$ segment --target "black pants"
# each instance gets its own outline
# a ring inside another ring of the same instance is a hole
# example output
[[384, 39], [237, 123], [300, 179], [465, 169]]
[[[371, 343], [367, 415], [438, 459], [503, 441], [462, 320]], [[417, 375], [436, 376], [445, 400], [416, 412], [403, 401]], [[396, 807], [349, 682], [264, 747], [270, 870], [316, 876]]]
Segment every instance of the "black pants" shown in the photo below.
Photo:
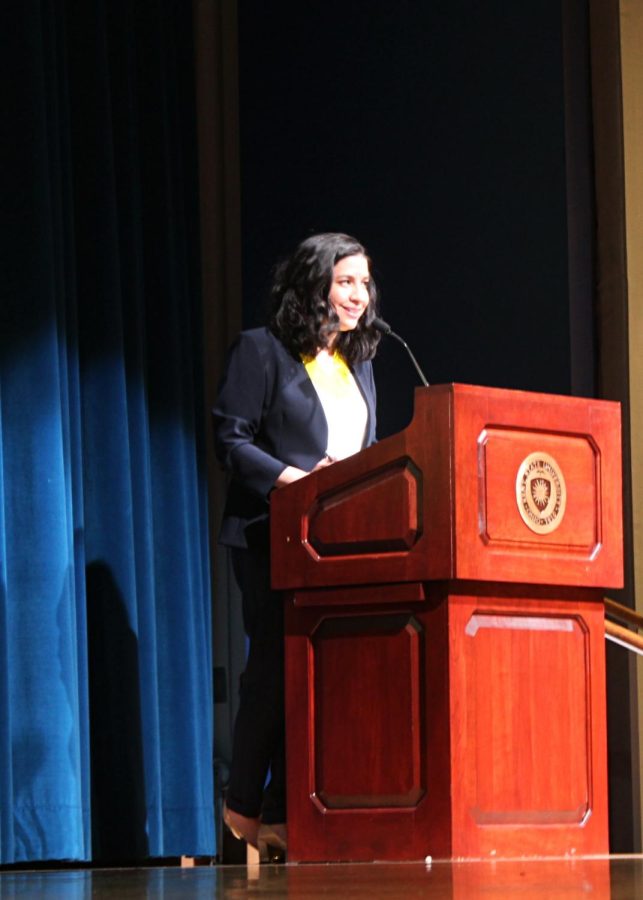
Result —
[[[244, 627], [249, 638], [249, 654], [240, 685], [240, 704], [234, 727], [233, 756], [226, 802], [230, 809], [249, 817], [261, 816], [264, 822], [273, 824], [286, 822], [285, 734], [284, 711], [284, 627], [283, 594], [270, 588], [270, 558], [268, 548], [251, 550], [232, 549], [233, 568], [242, 593]], [[270, 770], [270, 782], [265, 785]]]

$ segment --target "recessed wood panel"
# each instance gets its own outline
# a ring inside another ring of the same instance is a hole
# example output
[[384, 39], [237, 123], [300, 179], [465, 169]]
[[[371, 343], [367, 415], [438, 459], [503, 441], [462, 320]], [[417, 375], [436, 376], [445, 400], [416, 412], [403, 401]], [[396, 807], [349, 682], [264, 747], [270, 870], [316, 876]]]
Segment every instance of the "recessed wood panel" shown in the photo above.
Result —
[[309, 513], [303, 517], [302, 524], [304, 539], [311, 550], [319, 557], [359, 555], [359, 554], [409, 552], [417, 541], [422, 531], [421, 474], [409, 458], [393, 461], [388, 465], [340, 489], [320, 494]]
[[[524, 429], [491, 427], [484, 430], [478, 439], [479, 455], [479, 506], [480, 534], [487, 545], [527, 552], [537, 549], [579, 555], [591, 559], [596, 553], [601, 542], [601, 458], [596, 446], [591, 437], [558, 433], [546, 433]], [[522, 462], [530, 454], [540, 452], [554, 458], [564, 479], [566, 504], [558, 526], [551, 533], [539, 534], [530, 529], [521, 516], [516, 495], [516, 478]]]
[[[454, 463], [456, 474], [455, 509], [456, 578], [538, 584], [573, 584], [586, 587], [616, 587], [622, 585], [622, 546], [620, 414], [618, 404], [585, 399], [454, 386]], [[518, 502], [517, 477], [524, 463], [522, 489], [528, 488]], [[564, 511], [559, 507], [561, 479], [566, 483], [566, 502]], [[543, 501], [540, 491], [545, 490], [545, 514], [539, 519], [534, 506]], [[548, 458], [545, 471], [536, 461]], [[539, 472], [531, 482], [529, 471]]]
[[466, 688], [470, 706], [466, 740], [475, 750], [477, 778], [468, 811], [478, 825], [581, 825], [591, 810], [591, 719], [589, 715], [589, 658], [586, 629], [579, 618], [556, 615], [528, 615], [485, 612], [473, 614], [464, 631], [468, 639], [462, 646], [466, 654]]
[[[314, 754], [314, 794], [320, 804], [327, 809], [415, 807], [425, 792], [423, 777], [423, 674], [422, 627], [411, 614], [326, 618], [311, 638], [314, 695], [311, 706], [314, 711], [310, 744]], [[373, 694], [373, 684], [378, 684], [378, 692]]]

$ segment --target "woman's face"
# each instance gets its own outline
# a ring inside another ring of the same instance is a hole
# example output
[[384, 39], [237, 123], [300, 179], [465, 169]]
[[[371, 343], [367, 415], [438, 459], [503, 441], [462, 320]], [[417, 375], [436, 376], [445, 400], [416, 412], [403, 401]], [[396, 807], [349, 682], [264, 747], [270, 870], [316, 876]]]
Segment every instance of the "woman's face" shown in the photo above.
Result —
[[346, 257], [337, 262], [334, 267], [331, 288], [329, 294], [329, 303], [339, 318], [339, 331], [349, 331], [355, 329], [369, 302], [368, 286], [370, 281], [370, 274], [368, 260], [364, 255], [360, 254]]

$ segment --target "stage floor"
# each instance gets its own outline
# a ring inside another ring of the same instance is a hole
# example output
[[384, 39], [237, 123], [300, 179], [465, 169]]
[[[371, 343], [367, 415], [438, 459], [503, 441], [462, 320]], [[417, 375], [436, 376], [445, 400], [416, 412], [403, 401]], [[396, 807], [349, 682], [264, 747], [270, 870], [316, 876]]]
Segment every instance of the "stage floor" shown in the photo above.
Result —
[[608, 858], [510, 861], [408, 863], [328, 864], [237, 866], [197, 866], [193, 868], [165, 867], [120, 869], [0, 870], [0, 898], [37, 898], [41, 900], [67, 900], [105, 898], [124, 900], [143, 898], [267, 898], [285, 897], [312, 900], [331, 897], [351, 900], [355, 898], [455, 898], [459, 900], [505, 900], [527, 897], [531, 900], [600, 900], [629, 900], [643, 896], [643, 856], [613, 856]]

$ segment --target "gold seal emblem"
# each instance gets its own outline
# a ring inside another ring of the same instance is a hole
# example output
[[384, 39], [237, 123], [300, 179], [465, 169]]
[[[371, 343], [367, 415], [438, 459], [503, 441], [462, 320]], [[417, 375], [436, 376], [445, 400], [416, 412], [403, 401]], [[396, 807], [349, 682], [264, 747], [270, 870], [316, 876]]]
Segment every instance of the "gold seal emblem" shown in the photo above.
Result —
[[560, 525], [564, 515], [567, 495], [565, 482], [561, 469], [553, 457], [543, 452], [535, 452], [527, 456], [519, 467], [516, 479], [516, 499], [519, 512], [526, 525], [533, 531], [539, 534], [551, 533]]

